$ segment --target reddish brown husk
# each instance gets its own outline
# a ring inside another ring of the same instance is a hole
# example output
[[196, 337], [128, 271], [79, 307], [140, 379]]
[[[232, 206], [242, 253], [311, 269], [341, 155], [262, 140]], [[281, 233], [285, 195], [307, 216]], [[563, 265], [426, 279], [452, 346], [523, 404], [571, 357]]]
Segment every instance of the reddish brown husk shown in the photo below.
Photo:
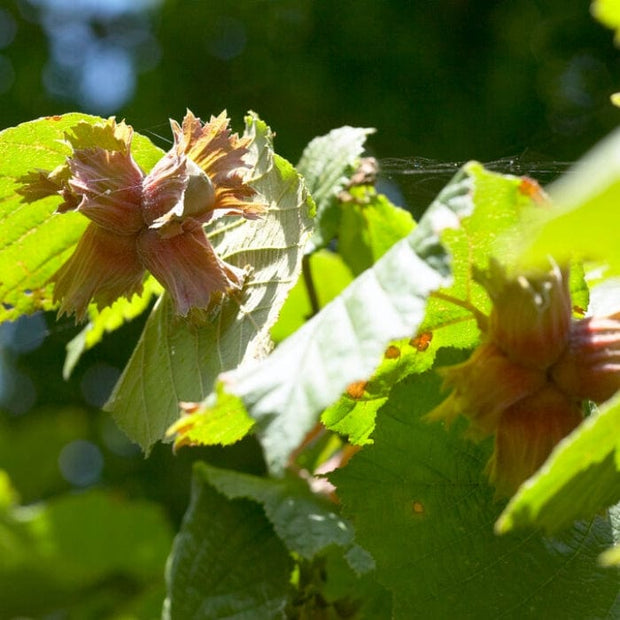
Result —
[[430, 421], [442, 420], [448, 424], [461, 414], [470, 420], [468, 436], [476, 439], [492, 434], [496, 437], [494, 451], [486, 470], [499, 495], [510, 495], [544, 463], [556, 444], [578, 426], [582, 419], [583, 401], [590, 400], [600, 403], [611, 397], [620, 386], [620, 313], [609, 317], [591, 317], [579, 320], [572, 319], [567, 269], [561, 270], [555, 265], [547, 272], [509, 277], [493, 262], [488, 273], [477, 275], [494, 303], [488, 322], [482, 320], [483, 342], [466, 363], [439, 370], [444, 378], [444, 386], [453, 390], [451, 395], [426, 417]]
[[249, 167], [246, 161], [250, 139], [231, 134], [225, 111], [205, 125], [189, 111], [181, 126], [171, 120], [175, 143], [146, 176], [131, 156], [132, 128], [123, 122], [117, 124], [113, 118], [99, 124], [78, 123], [65, 138], [73, 152], [65, 164], [50, 172], [34, 171], [22, 178], [20, 191], [25, 201], [31, 202], [50, 195], [60, 195], [63, 200], [57, 209], [58, 213], [75, 210], [86, 216], [91, 222], [71, 257], [51, 278], [60, 313], [73, 314], [82, 321], [91, 302], [102, 308], [121, 296], [129, 297], [140, 290], [147, 269], [157, 278], [171, 296], [177, 313], [185, 316], [193, 309], [207, 308], [214, 293], [226, 293], [241, 288], [244, 271], [226, 263], [216, 254], [202, 227], [216, 215], [239, 215], [249, 219], [257, 218], [265, 208], [253, 200], [255, 192], [247, 182]]

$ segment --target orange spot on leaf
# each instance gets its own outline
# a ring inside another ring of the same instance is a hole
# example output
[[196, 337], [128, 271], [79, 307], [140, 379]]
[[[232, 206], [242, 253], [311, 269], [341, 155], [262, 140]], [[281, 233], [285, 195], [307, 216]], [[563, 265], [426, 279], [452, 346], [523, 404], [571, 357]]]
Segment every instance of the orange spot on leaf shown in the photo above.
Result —
[[352, 383], [347, 387], [346, 392], [348, 396], [355, 400], [361, 399], [363, 396], [367, 385], [367, 381], [357, 381]]
[[433, 336], [432, 332], [425, 332], [421, 334], [410, 340], [410, 345], [415, 348], [419, 351], [422, 352], [427, 350], [432, 340]]
[[395, 359], [399, 358], [401, 353], [400, 349], [396, 346], [392, 345], [390, 345], [386, 350], [384, 355], [386, 359]]
[[423, 504], [419, 501], [416, 501], [412, 502], [412, 509], [414, 514], [419, 515], [424, 514], [425, 512], [425, 508]]
[[46, 120], [58, 121], [62, 119], [62, 116], [60, 115], [53, 115], [51, 116], [45, 116]]
[[523, 195], [531, 198], [533, 202], [540, 206], [547, 207], [551, 205], [548, 197], [537, 181], [529, 177], [523, 176], [518, 187], [519, 192]]

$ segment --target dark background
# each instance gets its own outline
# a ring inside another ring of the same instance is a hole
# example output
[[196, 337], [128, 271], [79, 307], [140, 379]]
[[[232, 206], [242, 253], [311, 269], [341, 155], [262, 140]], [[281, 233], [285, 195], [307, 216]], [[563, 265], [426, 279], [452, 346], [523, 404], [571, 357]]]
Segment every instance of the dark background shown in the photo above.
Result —
[[[609, 104], [609, 95], [620, 87], [620, 64], [612, 33], [591, 19], [585, 0], [448, 0], [409, 2], [402, 0], [88, 0], [1, 0], [0, 5], [0, 129], [42, 116], [77, 110], [122, 118], [165, 148], [170, 138], [167, 118], [181, 119], [187, 107], [204, 119], [226, 108], [240, 130], [246, 110], [253, 109], [276, 130], [276, 150], [295, 163], [308, 140], [343, 124], [378, 128], [368, 147], [383, 165], [384, 175], [399, 189], [403, 204], [419, 212], [454, 169], [442, 164], [475, 158], [501, 168], [537, 173], [544, 183], [616, 126], [620, 112]], [[203, 454], [220, 463], [225, 458], [250, 469], [260, 468], [258, 452], [251, 440], [228, 451], [184, 451], [176, 458], [162, 445], [145, 461], [99, 409], [139, 337], [141, 320], [125, 327], [85, 356], [67, 384], [60, 379], [66, 341], [78, 331], [71, 322], [41, 316], [0, 327], [0, 469], [7, 469], [25, 503], [94, 484], [115, 486], [132, 496], [146, 496], [163, 502], [176, 522], [187, 505], [189, 461]]]

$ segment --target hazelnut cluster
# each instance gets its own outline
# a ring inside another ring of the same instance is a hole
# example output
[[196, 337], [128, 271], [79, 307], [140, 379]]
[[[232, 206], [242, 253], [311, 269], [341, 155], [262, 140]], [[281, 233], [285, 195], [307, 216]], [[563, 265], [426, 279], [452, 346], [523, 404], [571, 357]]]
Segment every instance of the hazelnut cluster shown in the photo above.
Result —
[[64, 138], [73, 151], [64, 164], [51, 171], [33, 171], [21, 180], [20, 193], [27, 202], [58, 194], [63, 200], [56, 212], [78, 211], [91, 220], [72, 255], [50, 279], [54, 284], [54, 301], [60, 303], [59, 313], [75, 314], [77, 320], [82, 320], [91, 301], [101, 308], [110, 304], [119, 297], [141, 292], [146, 271], [154, 275], [171, 296], [178, 314], [186, 316], [191, 309], [207, 307], [213, 293], [240, 289], [244, 273], [217, 256], [203, 228], [205, 223], [221, 215], [239, 215], [252, 220], [260, 215], [263, 206], [251, 200], [255, 193], [246, 181], [250, 166], [245, 162], [250, 140], [230, 133], [228, 117], [223, 113], [204, 124], [189, 111], [181, 124], [171, 121], [174, 145], [146, 175], [131, 155], [133, 129], [123, 122], [117, 123], [113, 118], [98, 124], [79, 123]]
[[605, 317], [573, 318], [568, 282], [568, 270], [554, 265], [547, 271], [509, 277], [496, 263], [491, 263], [489, 272], [478, 277], [494, 304], [488, 320], [479, 321], [484, 340], [466, 362], [440, 370], [446, 387], [452, 389], [452, 394], [426, 417], [430, 420], [442, 420], [449, 424], [461, 413], [470, 420], [468, 434], [473, 440], [495, 435], [494, 451], [487, 466], [487, 474], [500, 495], [510, 495], [544, 463], [555, 445], [581, 423], [584, 400], [600, 403], [610, 398], [620, 386], [620, 313]]

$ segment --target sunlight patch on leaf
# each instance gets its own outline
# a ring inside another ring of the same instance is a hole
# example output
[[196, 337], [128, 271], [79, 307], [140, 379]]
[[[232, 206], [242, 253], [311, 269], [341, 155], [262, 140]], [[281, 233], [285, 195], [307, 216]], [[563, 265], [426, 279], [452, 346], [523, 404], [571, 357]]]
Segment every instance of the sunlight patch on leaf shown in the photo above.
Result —
[[82, 331], [66, 345], [67, 353], [63, 369], [63, 377], [66, 381], [70, 376], [83, 353], [99, 343], [106, 333], [109, 333], [119, 328], [125, 323], [135, 318], [144, 312], [154, 297], [162, 294], [164, 288], [150, 275], [144, 282], [142, 294], [134, 294], [130, 300], [124, 297], [119, 298], [110, 306], [98, 310], [95, 305], [91, 305], [88, 310], [89, 316], [89, 321]]
[[167, 430], [166, 436], [175, 437], [173, 446], [174, 450], [187, 445], [230, 445], [240, 440], [250, 431], [254, 424], [254, 420], [248, 416], [242, 402], [239, 398], [224, 393], [218, 384], [217, 390], [201, 403], [181, 403], [182, 416]]
[[615, 41], [616, 45], [620, 45], [620, 3], [616, 0], [594, 0], [591, 5], [591, 12], [593, 16], [606, 26], [614, 30], [615, 32]]

